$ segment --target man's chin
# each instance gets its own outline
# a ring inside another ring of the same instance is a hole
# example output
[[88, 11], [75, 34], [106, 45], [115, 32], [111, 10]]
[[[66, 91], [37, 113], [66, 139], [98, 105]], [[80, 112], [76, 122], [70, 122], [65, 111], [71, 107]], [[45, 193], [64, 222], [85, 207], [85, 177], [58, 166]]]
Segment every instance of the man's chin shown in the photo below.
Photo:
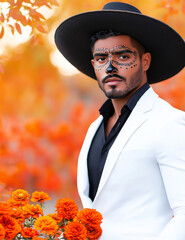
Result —
[[106, 97], [110, 99], [120, 99], [125, 97], [127, 95], [123, 94], [113, 94], [105, 93]]
[[116, 89], [112, 89], [112, 91], [104, 91], [104, 95], [105, 94], [107, 98], [114, 99], [118, 99], [123, 98], [128, 94], [121, 91], [117, 91]]

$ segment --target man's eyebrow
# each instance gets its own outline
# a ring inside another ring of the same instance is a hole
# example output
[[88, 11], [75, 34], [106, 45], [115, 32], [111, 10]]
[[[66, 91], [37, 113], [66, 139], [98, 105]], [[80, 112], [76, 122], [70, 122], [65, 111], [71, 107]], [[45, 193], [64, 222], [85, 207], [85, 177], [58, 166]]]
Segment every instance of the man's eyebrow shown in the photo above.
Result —
[[112, 51], [111, 54], [113, 55], [117, 55], [125, 53], [134, 53], [134, 52], [128, 49], [124, 49], [126, 50], [114, 51]]
[[109, 53], [107, 53], [109, 52], [105, 53], [97, 52], [99, 53], [95, 53], [93, 56], [93, 57], [100, 56], [108, 56]]
[[[110, 52], [112, 55], [117, 55], [127, 53], [134, 53], [134, 52], [128, 49], [124, 49], [126, 50], [122, 50], [118, 51], [120, 50], [116, 51], [114, 50]], [[93, 57], [100, 56], [108, 56], [109, 52], [105, 53], [106, 52], [98, 52], [94, 54]]]

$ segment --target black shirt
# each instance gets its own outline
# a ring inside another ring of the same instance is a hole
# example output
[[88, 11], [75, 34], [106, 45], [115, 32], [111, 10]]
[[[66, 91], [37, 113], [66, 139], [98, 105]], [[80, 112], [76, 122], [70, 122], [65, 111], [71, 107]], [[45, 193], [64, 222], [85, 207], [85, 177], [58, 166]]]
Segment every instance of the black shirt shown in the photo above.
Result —
[[90, 188], [89, 193], [89, 197], [93, 200], [94, 200], [102, 173], [104, 166], [108, 153], [118, 134], [123, 126], [140, 98], [149, 88], [150, 87], [148, 83], [145, 83], [142, 87], [137, 90], [123, 107], [121, 110], [121, 113], [117, 121], [111, 130], [107, 138], [105, 136], [105, 127], [109, 118], [113, 115], [114, 111], [114, 108], [112, 104], [112, 101], [109, 99], [104, 103], [100, 109], [100, 113], [103, 117], [103, 120], [98, 129], [94, 137], [89, 150], [87, 162], [88, 168], [89, 180]]

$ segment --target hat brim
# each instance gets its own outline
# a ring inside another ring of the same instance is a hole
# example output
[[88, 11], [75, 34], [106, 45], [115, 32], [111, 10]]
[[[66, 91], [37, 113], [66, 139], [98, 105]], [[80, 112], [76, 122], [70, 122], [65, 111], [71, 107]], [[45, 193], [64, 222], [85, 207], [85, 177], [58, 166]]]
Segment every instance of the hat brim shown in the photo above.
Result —
[[179, 72], [185, 66], [185, 43], [181, 36], [176, 31], [166, 24], [156, 19], [142, 14], [124, 11], [110, 10], [99, 11], [94, 11], [82, 13], [69, 18], [59, 25], [55, 33], [55, 41], [58, 48], [65, 58], [80, 71], [92, 78], [96, 79], [95, 73], [91, 63], [92, 55], [90, 47], [90, 37], [98, 31], [111, 29], [115, 31], [123, 33], [124, 35], [128, 35], [139, 41], [152, 56], [152, 59], [150, 67], [147, 72], [148, 80], [149, 83], [155, 83], [170, 78]]

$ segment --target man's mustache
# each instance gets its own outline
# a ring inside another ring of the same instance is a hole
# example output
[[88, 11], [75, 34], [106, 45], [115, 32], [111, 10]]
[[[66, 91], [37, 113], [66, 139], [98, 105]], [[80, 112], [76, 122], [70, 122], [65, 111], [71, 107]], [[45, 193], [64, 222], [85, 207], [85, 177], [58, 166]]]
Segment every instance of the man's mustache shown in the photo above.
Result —
[[115, 74], [110, 74], [112, 75], [108, 75], [102, 79], [102, 83], [103, 83], [108, 79], [110, 79], [114, 77], [118, 78], [124, 81], [126, 81], [126, 78], [123, 77], [119, 75]]

